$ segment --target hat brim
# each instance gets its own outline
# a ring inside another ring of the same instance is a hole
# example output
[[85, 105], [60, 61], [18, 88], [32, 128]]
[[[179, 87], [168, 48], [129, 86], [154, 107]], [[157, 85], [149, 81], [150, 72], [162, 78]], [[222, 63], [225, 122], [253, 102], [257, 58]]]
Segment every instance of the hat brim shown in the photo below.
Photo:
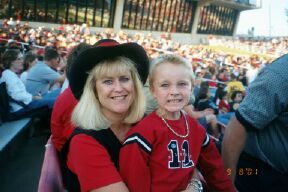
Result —
[[70, 86], [72, 91], [75, 98], [79, 100], [83, 92], [84, 86], [88, 77], [88, 72], [94, 68], [98, 64], [103, 61], [117, 57], [122, 56], [128, 58], [133, 61], [138, 72], [141, 80], [144, 85], [148, 77], [149, 69], [149, 59], [147, 55], [145, 50], [141, 46], [136, 43], [125, 43], [113, 46], [96, 46], [86, 50], [81, 53], [76, 60], [71, 66], [69, 73], [69, 78], [68, 76]]

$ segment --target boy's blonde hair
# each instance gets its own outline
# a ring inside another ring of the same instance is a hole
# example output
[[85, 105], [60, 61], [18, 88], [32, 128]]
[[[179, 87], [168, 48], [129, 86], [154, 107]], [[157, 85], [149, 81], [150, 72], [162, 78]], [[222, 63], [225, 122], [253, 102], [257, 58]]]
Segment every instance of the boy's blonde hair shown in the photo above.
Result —
[[109, 76], [120, 74], [126, 71], [130, 71], [134, 85], [135, 91], [135, 97], [129, 109], [127, 116], [124, 120], [123, 123], [133, 124], [141, 120], [144, 115], [145, 109], [145, 97], [143, 91], [143, 87], [134, 63], [129, 59], [125, 57], [116, 57], [116, 58], [100, 62], [89, 72], [89, 75], [85, 84], [82, 96], [81, 97], [72, 114], [72, 121], [75, 126], [80, 127], [84, 129], [92, 129], [97, 130], [106, 129], [110, 127], [110, 123], [107, 119], [103, 114], [101, 110], [101, 104], [98, 99], [98, 96], [96, 88], [96, 81], [101, 78], [108, 75]]
[[172, 64], [184, 66], [189, 72], [191, 79], [191, 83], [193, 87], [194, 85], [195, 77], [194, 72], [193, 72], [191, 63], [187, 60], [180, 56], [173, 54], [164, 54], [152, 60], [150, 69], [149, 78], [149, 83], [150, 89], [153, 85], [155, 75], [155, 71], [157, 67], [165, 63], [170, 63]]

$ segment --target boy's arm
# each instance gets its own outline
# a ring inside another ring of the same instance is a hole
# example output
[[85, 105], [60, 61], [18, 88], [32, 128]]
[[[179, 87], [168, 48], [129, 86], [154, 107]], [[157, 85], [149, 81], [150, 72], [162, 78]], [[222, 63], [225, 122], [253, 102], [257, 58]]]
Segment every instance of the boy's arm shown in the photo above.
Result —
[[213, 141], [210, 139], [208, 143], [205, 145], [203, 145], [201, 151], [198, 162], [203, 176], [209, 187], [210, 188], [211, 186], [212, 191], [216, 191], [229, 192], [235, 191], [234, 187], [230, 179], [229, 178], [224, 166], [222, 159]]
[[203, 187], [201, 181], [200, 182], [199, 172], [196, 168], [191, 179], [186, 189], [180, 192], [201, 192], [203, 191]]
[[151, 177], [150, 170], [148, 162], [151, 151], [150, 145], [144, 138], [137, 134], [133, 134], [127, 138], [120, 152], [119, 164], [120, 170], [120, 174], [123, 180], [126, 184], [130, 192], [146, 192], [151, 190]]

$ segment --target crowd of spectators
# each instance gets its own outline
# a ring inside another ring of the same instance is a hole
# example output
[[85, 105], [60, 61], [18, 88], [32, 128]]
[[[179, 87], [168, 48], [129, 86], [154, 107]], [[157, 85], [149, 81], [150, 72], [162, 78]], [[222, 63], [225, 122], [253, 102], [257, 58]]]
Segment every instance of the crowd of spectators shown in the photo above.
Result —
[[[136, 33], [131, 35], [122, 31], [115, 33], [110, 30], [103, 32], [92, 32], [87, 25], [65, 25], [54, 28], [47, 28], [43, 27], [33, 28], [26, 22], [22, 23], [18, 21], [9, 20], [5, 19], [0, 28], [0, 52], [2, 56], [6, 48], [18, 47], [28, 59], [30, 54], [35, 54], [39, 61], [43, 60], [45, 49], [48, 47], [56, 49], [60, 56], [57, 62], [57, 67], [52, 68], [62, 74], [67, 61], [67, 54], [74, 47], [80, 43], [86, 43], [92, 45], [100, 39], [109, 38], [114, 39], [121, 43], [130, 42], [136, 42], [144, 47], [151, 59], [163, 53], [175, 53], [187, 59], [191, 62], [196, 78], [200, 79], [200, 84], [202, 80], [209, 82], [209, 93], [207, 98], [211, 98], [216, 107], [222, 99], [216, 95], [217, 89], [225, 87], [228, 94], [228, 102], [232, 102], [231, 96], [233, 91], [242, 91], [245, 96], [245, 88], [255, 77], [260, 69], [264, 67], [271, 62], [271, 58], [265, 58], [258, 55], [247, 56], [232, 54], [214, 50], [206, 46], [198, 45], [181, 44], [175, 41], [171, 38], [171, 34], [162, 34], [160, 38], [154, 38], [152, 34], [145, 35], [140, 33]], [[276, 42], [268, 42], [262, 41], [257, 43], [250, 40], [250, 47], [256, 50], [255, 46], [270, 48], [265, 51], [269, 51], [271, 46], [280, 51], [273, 52], [273, 54], [284, 54], [283, 47], [287, 47], [287, 40], [283, 39]], [[246, 42], [241, 41], [229, 40], [216, 39], [212, 37], [208, 39], [211, 45], [219, 44], [229, 46], [233, 45], [239, 47], [245, 47]], [[24, 83], [27, 74], [27, 70], [30, 70], [29, 64], [26, 63], [25, 69], [18, 74], [21, 75]], [[199, 88], [196, 84], [194, 92], [195, 99], [199, 96]], [[196, 106], [195, 104], [194, 106], [196, 110], [205, 110]], [[63, 78], [60, 78], [59, 82], [62, 83]], [[234, 107], [228, 108], [233, 111]], [[34, 61], [30, 61], [32, 66]], [[227, 108], [225, 112], [230, 112]], [[2, 63], [0, 56], [0, 65]], [[214, 114], [218, 114], [218, 110]], [[222, 109], [219, 113], [223, 113]], [[234, 86], [236, 81], [237, 86]]]
[[[245, 96], [245, 87], [254, 80], [259, 70], [271, 62], [272, 58], [285, 53], [287, 45], [287, 39], [273, 39], [270, 41], [243, 41], [239, 39], [229, 40], [211, 37], [208, 38], [210, 44], [215, 45], [219, 44], [234, 48], [244, 49], [248, 43], [251, 53], [255, 50], [260, 51], [268, 55], [273, 53], [273, 57], [262, 57], [256, 54], [251, 56], [238, 55], [214, 50], [206, 46], [198, 45], [181, 44], [173, 40], [170, 34], [162, 34], [160, 38], [154, 38], [152, 34], [145, 35], [140, 33], [136, 33], [131, 35], [122, 31], [115, 33], [110, 30], [103, 32], [92, 32], [87, 25], [65, 25], [54, 28], [47, 28], [43, 27], [33, 28], [26, 22], [12, 21], [5, 19], [0, 28], [0, 52], [2, 56], [6, 48], [17, 47], [24, 53], [28, 55], [24, 58], [29, 58], [29, 55], [35, 54], [40, 61], [44, 59], [44, 48], [51, 47], [57, 50], [60, 56], [59, 64], [55, 70], [63, 70], [59, 73], [63, 73], [66, 64], [67, 54], [74, 47], [80, 43], [84, 42], [91, 45], [101, 39], [108, 38], [114, 39], [121, 43], [130, 42], [136, 42], [143, 46], [147, 52], [150, 58], [154, 58], [163, 53], [175, 53], [189, 60], [192, 65], [197, 78], [200, 79], [200, 84], [202, 80], [209, 82], [210, 91], [209, 96], [217, 106], [222, 98], [217, 95], [217, 89], [224, 87], [227, 92], [228, 102], [232, 102], [231, 98], [233, 91], [242, 91]], [[194, 92], [195, 99], [198, 96], [200, 87], [196, 85]], [[27, 76], [27, 71], [31, 68], [26, 65], [21, 76]], [[233, 111], [234, 107], [225, 110], [229, 113], [229, 109]], [[196, 110], [199, 110], [196, 104], [195, 106]], [[0, 64], [2, 63], [0, 56]], [[220, 96], [224, 93], [220, 92]], [[219, 113], [223, 113], [222, 109]]]

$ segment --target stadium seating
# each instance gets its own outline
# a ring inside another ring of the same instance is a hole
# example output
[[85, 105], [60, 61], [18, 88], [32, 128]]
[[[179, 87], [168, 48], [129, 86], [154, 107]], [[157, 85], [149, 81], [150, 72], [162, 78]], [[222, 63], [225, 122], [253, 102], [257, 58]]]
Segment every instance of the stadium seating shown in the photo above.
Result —
[[18, 148], [23, 144], [25, 139], [29, 137], [33, 120], [30, 118], [26, 118], [20, 120], [3, 123], [0, 126], [0, 162], [4, 162], [8, 157], [13, 155]]
[[38, 188], [38, 192], [60, 192], [65, 191], [65, 189], [62, 180], [62, 176], [61, 172], [60, 163], [58, 159], [57, 152], [51, 141], [51, 137], [50, 137], [45, 147], [46, 147], [44, 159], [42, 166], [41, 174], [40, 176]]

